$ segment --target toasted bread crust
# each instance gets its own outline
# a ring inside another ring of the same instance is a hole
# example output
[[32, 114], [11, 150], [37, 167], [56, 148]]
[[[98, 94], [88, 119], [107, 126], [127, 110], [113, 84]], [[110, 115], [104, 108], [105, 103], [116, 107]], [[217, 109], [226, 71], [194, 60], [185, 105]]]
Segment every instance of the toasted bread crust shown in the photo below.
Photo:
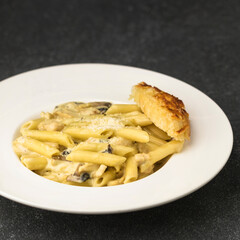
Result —
[[137, 85], [133, 86], [131, 96], [135, 101], [147, 117], [158, 127], [164, 131], [170, 136], [177, 140], [182, 141], [186, 139], [190, 139], [190, 129], [189, 116], [185, 109], [185, 107], [182, 101], [176, 97], [158, 89], [158, 88], [148, 85], [144, 82], [142, 82]]

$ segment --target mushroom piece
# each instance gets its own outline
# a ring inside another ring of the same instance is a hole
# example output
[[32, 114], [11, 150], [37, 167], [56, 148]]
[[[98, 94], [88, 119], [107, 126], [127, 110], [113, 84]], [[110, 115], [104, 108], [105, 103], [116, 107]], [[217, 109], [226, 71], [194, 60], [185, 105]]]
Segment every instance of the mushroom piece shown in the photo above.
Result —
[[110, 144], [109, 143], [107, 149], [106, 149], [101, 153], [108, 153], [112, 154], [113, 149], [112, 148]]
[[108, 102], [91, 102], [88, 104], [92, 107], [98, 108], [97, 109], [101, 112], [99, 113], [103, 114], [111, 107], [112, 103]]
[[112, 104], [109, 102], [92, 102], [88, 103], [76, 102], [67, 102], [69, 103], [62, 104], [55, 107], [53, 115], [57, 117], [65, 117], [63, 118], [78, 117], [88, 115], [100, 114], [104, 114]]
[[93, 107], [105, 106], [106, 107], [110, 108], [112, 104], [113, 103], [107, 102], [90, 102], [89, 105]]
[[88, 180], [90, 177], [89, 173], [85, 172], [84, 172], [79, 176], [78, 176], [74, 174], [70, 175], [67, 177], [67, 181], [75, 182], [80, 183], [82, 183]]
[[66, 156], [71, 153], [71, 150], [70, 149], [65, 149], [60, 155], [56, 155], [51, 157], [55, 160], [56, 160], [69, 161], [67, 160], [66, 160]]
[[65, 149], [61, 154], [61, 155], [66, 156], [70, 154], [71, 152], [71, 150], [69, 149]]

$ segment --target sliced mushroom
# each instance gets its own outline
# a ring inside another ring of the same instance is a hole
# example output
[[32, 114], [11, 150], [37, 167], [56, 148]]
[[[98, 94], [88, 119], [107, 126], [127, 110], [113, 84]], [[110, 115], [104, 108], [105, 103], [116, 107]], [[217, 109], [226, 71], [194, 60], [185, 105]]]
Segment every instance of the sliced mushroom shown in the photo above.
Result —
[[77, 182], [78, 183], [82, 183], [88, 180], [90, 177], [89, 173], [85, 172], [84, 172], [79, 176], [76, 175], [72, 174], [74, 175], [70, 175], [67, 177], [67, 181]]
[[66, 160], [66, 156], [71, 153], [71, 150], [69, 149], [65, 149], [60, 155], [56, 155], [52, 157], [55, 161], [56, 160], [69, 161], [67, 160]]
[[55, 155], [51, 157], [55, 160], [69, 161], [65, 159], [67, 158], [66, 157], [61, 155]]
[[54, 111], [54, 115], [56, 116], [68, 118], [69, 117], [77, 117], [89, 115], [100, 114], [104, 114], [112, 104], [109, 102], [92, 102], [88, 103], [76, 102], [67, 102], [69, 103], [62, 104], [55, 107]]
[[109, 107], [113, 104], [109, 102], [90, 102], [89, 105], [93, 107], [97, 107], [104, 106], [108, 108], [111, 108]]
[[113, 149], [112, 148], [110, 144], [109, 143], [107, 149], [106, 149], [101, 153], [108, 153], [112, 154]]
[[103, 114], [110, 108], [112, 104], [109, 102], [90, 102], [89, 105], [98, 109], [101, 114]]
[[71, 150], [69, 149], [65, 149], [61, 154], [61, 155], [66, 156], [71, 153]]

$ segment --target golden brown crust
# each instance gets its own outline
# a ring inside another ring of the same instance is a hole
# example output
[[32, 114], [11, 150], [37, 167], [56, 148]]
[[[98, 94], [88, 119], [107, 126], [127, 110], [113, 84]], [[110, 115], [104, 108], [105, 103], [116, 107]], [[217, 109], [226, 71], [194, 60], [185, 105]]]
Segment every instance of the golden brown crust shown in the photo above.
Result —
[[170, 136], [177, 140], [181, 140], [190, 139], [190, 129], [189, 116], [185, 109], [185, 107], [182, 101], [176, 97], [158, 89], [158, 88], [148, 85], [144, 82], [142, 82], [137, 85], [133, 86], [131, 96], [135, 101], [147, 117], [158, 127], [166, 132]]

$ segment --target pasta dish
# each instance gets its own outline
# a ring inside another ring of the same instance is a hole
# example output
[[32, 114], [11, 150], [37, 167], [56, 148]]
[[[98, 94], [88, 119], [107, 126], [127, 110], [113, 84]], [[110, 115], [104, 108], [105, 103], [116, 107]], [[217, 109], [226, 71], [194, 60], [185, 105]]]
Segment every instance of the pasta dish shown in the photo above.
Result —
[[148, 176], [160, 168], [173, 153], [181, 152], [185, 139], [189, 139], [190, 129], [188, 115], [182, 101], [171, 95], [144, 83], [140, 83], [133, 87], [131, 96], [137, 104], [115, 104], [108, 102], [91, 102], [87, 103], [77, 102], [69, 102], [56, 106], [52, 113], [42, 112], [39, 118], [31, 120], [23, 124], [20, 129], [21, 136], [13, 140], [13, 148], [23, 165], [40, 176], [61, 183], [73, 185], [95, 187], [110, 186], [129, 183]]

